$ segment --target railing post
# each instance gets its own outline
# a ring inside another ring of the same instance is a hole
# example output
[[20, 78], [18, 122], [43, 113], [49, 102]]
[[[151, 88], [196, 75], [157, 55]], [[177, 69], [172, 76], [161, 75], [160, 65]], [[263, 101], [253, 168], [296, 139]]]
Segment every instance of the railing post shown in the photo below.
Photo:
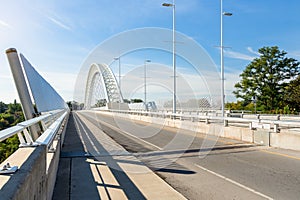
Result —
[[[34, 118], [34, 113], [35, 113], [33, 105], [28, 88], [26, 82], [22, 68], [17, 51], [16, 49], [12, 48], [6, 50], [7, 57], [9, 62], [12, 73], [17, 90], [20, 100], [24, 114], [26, 120], [28, 120]], [[36, 125], [34, 125], [30, 127], [30, 131], [32, 136], [35, 141], [39, 136], [40, 128]]]
[[206, 125], [207, 124], [209, 124], [209, 119], [207, 117], [205, 120]]
[[224, 119], [224, 127], [227, 127], [228, 125], [228, 120]]
[[279, 131], [279, 124], [274, 124], [273, 128], [275, 133], [278, 133]]
[[[274, 124], [273, 127], [274, 132], [277, 133], [279, 132], [279, 124]], [[281, 116], [279, 115], [278, 115], [275, 117], [277, 118], [275, 119], [279, 121]]]

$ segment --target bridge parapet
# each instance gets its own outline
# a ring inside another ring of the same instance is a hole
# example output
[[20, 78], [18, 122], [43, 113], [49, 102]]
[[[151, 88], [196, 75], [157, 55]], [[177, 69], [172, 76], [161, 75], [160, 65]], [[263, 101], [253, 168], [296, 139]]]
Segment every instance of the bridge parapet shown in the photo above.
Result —
[[[53, 114], [48, 114], [26, 121], [6, 130], [0, 131], [0, 138], [4, 139], [17, 133], [21, 142], [20, 148], [1, 164], [8, 164], [19, 168], [14, 174], [0, 174], [0, 193], [1, 199], [51, 199], [56, 178], [61, 146], [64, 137], [68, 116], [68, 111], [56, 111], [55, 115]], [[36, 141], [24, 143], [25, 139], [21, 136], [25, 133], [21, 133], [31, 126], [38, 123], [42, 120], [48, 120], [51, 119], [52, 123]], [[1, 172], [5, 173], [5, 169]], [[2, 165], [0, 169], [4, 166]]]
[[[0, 168], [0, 199], [51, 199], [55, 182], [59, 159], [61, 145], [64, 137], [64, 133], [69, 115], [69, 108], [63, 99], [55, 90], [34, 68], [22, 54], [19, 56], [16, 49], [10, 47], [6, 52], [19, 96], [26, 121], [20, 123], [13, 127], [0, 131], [0, 142], [16, 134], [20, 142], [20, 148], [7, 159]], [[31, 100], [34, 99], [34, 104]]]
[[[300, 129], [299, 116], [293, 118], [293, 120], [284, 120], [283, 116], [279, 121], [277, 115], [272, 116], [270, 115], [266, 118], [262, 119], [252, 118], [222, 117], [218, 116], [204, 115], [198, 112], [192, 113], [183, 113], [159, 112], [137, 111], [115, 110], [110, 110], [110, 112], [101, 111], [102, 113], [127, 118], [130, 114], [130, 119], [137, 120], [164, 125], [181, 129], [185, 129], [218, 136], [228, 138], [239, 140], [252, 143], [257, 143], [263, 145], [300, 151]], [[223, 130], [221, 131], [209, 131], [211, 130]]]

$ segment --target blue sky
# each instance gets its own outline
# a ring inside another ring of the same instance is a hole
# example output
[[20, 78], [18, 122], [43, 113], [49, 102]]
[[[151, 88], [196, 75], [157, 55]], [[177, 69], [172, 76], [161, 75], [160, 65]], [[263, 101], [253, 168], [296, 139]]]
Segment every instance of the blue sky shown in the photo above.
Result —
[[[1, 93], [0, 100], [8, 103], [18, 98], [6, 57], [5, 52], [7, 48], [14, 47], [26, 56], [32, 64], [66, 100], [72, 100], [75, 80], [83, 61], [98, 44], [110, 37], [121, 32], [137, 28], [152, 27], [172, 28], [172, 10], [161, 6], [164, 0], [95, 0], [85, 1], [73, 0], [61, 1], [55, 0], [49, 1], [33, 0], [29, 1], [21, 0], [15, 1], [2, 1], [0, 9], [0, 70], [0, 89]], [[234, 83], [239, 80], [238, 75], [253, 58], [257, 56], [257, 51], [260, 47], [276, 45], [288, 52], [288, 56], [293, 57], [300, 60], [300, 2], [296, 0], [283, 1], [279, 0], [246, 0], [242, 1], [230, 0], [223, 0], [224, 11], [232, 12], [233, 16], [224, 18], [224, 46], [229, 46], [225, 53], [226, 91], [227, 99], [233, 99], [231, 94]], [[219, 48], [214, 47], [220, 44], [220, 0], [176, 0], [176, 30], [196, 40], [209, 54], [219, 68], [220, 62]]]

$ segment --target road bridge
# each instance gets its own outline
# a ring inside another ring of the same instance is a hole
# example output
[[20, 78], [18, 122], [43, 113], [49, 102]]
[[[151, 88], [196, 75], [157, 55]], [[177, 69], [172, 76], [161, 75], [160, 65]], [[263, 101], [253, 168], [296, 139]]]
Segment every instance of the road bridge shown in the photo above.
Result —
[[[171, 113], [128, 110], [123, 100], [123, 96], [113, 73], [106, 64], [92, 64], [86, 78], [85, 102], [86, 110], [70, 112], [63, 99], [33, 67], [25, 57], [17, 54], [16, 49], [9, 49], [7, 53], [15, 78], [23, 109], [26, 114], [26, 121], [0, 132], [0, 141], [17, 134], [21, 144], [19, 149], [0, 165], [0, 199], [166, 199], [299, 199], [300, 193], [300, 152], [299, 118], [291, 118], [254, 116], [249, 118], [225, 117], [214, 111], [206, 111], [202, 113], [195, 111]], [[30, 90], [34, 101], [31, 103], [30, 94], [24, 90]], [[107, 109], [100, 111], [98, 106], [103, 106]], [[35, 103], [37, 111], [32, 107]]]
[[[109, 168], [108, 173], [114, 177], [115, 183], [125, 199], [130, 199], [135, 193], [142, 194], [141, 199], [146, 198], [147, 190], [143, 190], [143, 183], [138, 183], [131, 177], [135, 172], [139, 176], [144, 176], [135, 171], [136, 163], [142, 161], [142, 165], [151, 169], [168, 184], [189, 199], [234, 199], [298, 199], [300, 194], [299, 185], [300, 174], [298, 168], [300, 161], [300, 152], [278, 149], [214, 136], [208, 137], [215, 145], [211, 148], [200, 148], [204, 141], [208, 139], [205, 134], [181, 129], [172, 128], [165, 126], [155, 135], [141, 138], [140, 133], [146, 125], [149, 129], [157, 131], [158, 125], [121, 118], [116, 119], [116, 116], [108, 115], [98, 111], [80, 111], [72, 114], [75, 121], [74, 130], [78, 124], [77, 131], [71, 132], [77, 134], [78, 141], [74, 142], [81, 145], [81, 153], [68, 149], [74, 144], [66, 143], [66, 152], [62, 150], [63, 159], [68, 159], [67, 168], [63, 163], [60, 167], [54, 196], [58, 199], [62, 193], [60, 188], [71, 187], [67, 196], [76, 198], [85, 193], [89, 194], [93, 192], [103, 198], [114, 194], [113, 190], [115, 186], [111, 185], [103, 179], [101, 170], [96, 173], [91, 172], [90, 181], [81, 181], [88, 178], [85, 174], [82, 180], [75, 177], [85, 173], [83, 169], [97, 170], [104, 166]], [[108, 151], [101, 148], [106, 145], [97, 143], [103, 137], [113, 140], [122, 146], [123, 152], [110, 145]], [[137, 184], [128, 193], [121, 184], [130, 184], [133, 182]], [[181, 140], [189, 137], [192, 142], [189, 147], [183, 146]], [[75, 159], [80, 159], [89, 167], [82, 167], [77, 163], [69, 163]], [[126, 163], [130, 163], [132, 171], [127, 172], [120, 168]], [[116, 121], [127, 127], [131, 132], [120, 130]], [[150, 193], [159, 193], [148, 181]], [[176, 141], [171, 148], [165, 149], [167, 144]], [[113, 157], [115, 161], [106, 162], [107, 156]], [[95, 163], [95, 168], [91, 167], [93, 162], [102, 163], [101, 167]], [[71, 175], [65, 176], [66, 169], [70, 170]], [[107, 171], [103, 170], [103, 176], [107, 176]], [[84, 187], [86, 182], [90, 183], [89, 187]], [[124, 160], [124, 153], [129, 158]], [[119, 175], [118, 173], [124, 173], [125, 177]], [[181, 138], [174, 141], [175, 136]], [[137, 126], [132, 128], [132, 122]], [[148, 176], [148, 172], [143, 175]], [[66, 186], [62, 187], [63, 182]]]

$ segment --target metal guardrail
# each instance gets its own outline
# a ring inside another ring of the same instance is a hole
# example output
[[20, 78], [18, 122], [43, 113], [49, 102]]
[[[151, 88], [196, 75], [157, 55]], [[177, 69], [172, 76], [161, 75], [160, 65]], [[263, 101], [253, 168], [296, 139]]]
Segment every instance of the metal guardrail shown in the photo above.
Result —
[[[280, 116], [279, 118], [278, 115], [271, 116], [277, 120], [269, 119], [261, 119], [261, 115], [254, 115], [255, 118], [249, 118], [231, 117], [211, 116], [210, 116], [205, 112], [206, 113], [194, 112], [193, 114], [177, 113], [176, 114], [168, 112], [155, 112], [143, 111], [121, 110], [108, 110], [111, 112], [115, 112], [127, 114], [139, 115], [157, 117], [163, 118], [178, 119], [182, 120], [199, 121], [203, 121], [207, 123], [209, 123], [213, 121], [223, 122], [225, 126], [228, 126], [228, 123], [248, 123], [250, 129], [258, 128], [263, 124], [269, 124], [270, 128], [274, 128], [274, 132], [278, 132], [279, 130], [279, 126], [288, 126], [299, 127], [300, 129], [300, 117], [299, 115], [298, 120], [280, 120]], [[188, 112], [191, 113], [193, 112]]]
[[[19, 139], [21, 144], [19, 145], [22, 146], [47, 145], [48, 147], [52, 144], [53, 140], [63, 121], [70, 111], [66, 110], [56, 110], [47, 113], [41, 116], [25, 121], [20, 123], [15, 126], [0, 131], [0, 142], [16, 134], [18, 134]], [[35, 141], [34, 142], [26, 129], [35, 124], [41, 123], [49, 121], [47, 122], [52, 121], [51, 126], [47, 127], [43, 125], [45, 129], [43, 134]], [[25, 136], [25, 140], [24, 138], [23, 136]]]
[[54, 123], [46, 130], [45, 131], [36, 141], [36, 143], [49, 146], [55, 138], [56, 134], [60, 128], [62, 123], [66, 116], [67, 116], [68, 112], [64, 112]]

